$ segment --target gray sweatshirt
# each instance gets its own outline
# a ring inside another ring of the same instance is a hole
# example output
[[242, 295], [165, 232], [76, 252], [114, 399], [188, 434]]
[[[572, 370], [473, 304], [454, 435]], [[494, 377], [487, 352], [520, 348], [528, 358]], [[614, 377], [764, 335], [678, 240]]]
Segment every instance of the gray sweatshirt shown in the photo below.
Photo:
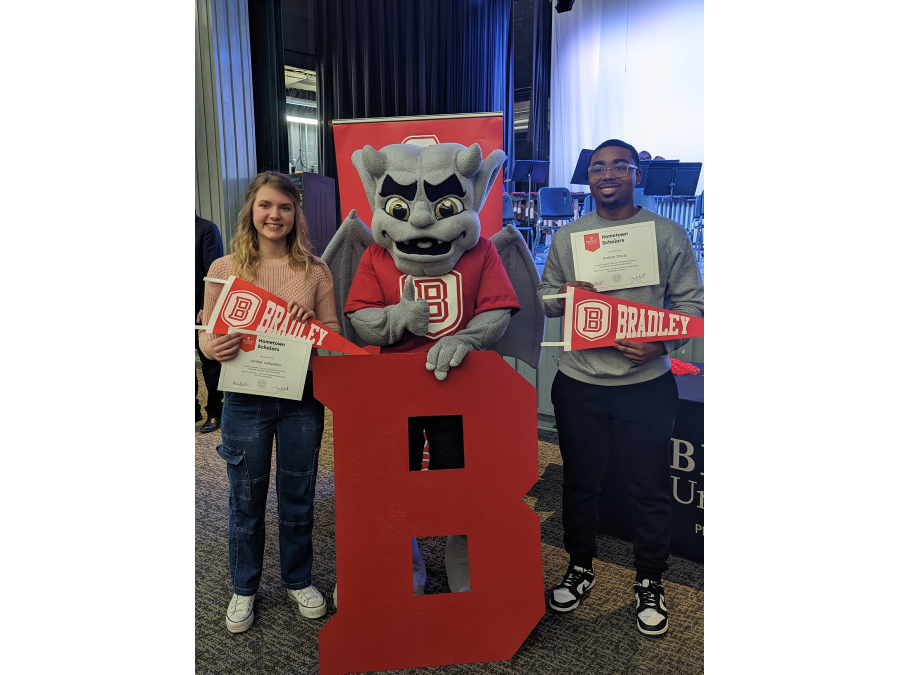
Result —
[[[570, 234], [583, 231], [655, 221], [660, 284], [603, 292], [607, 295], [703, 318], [704, 305], [703, 286], [688, 234], [680, 224], [641, 207], [636, 215], [627, 220], [611, 221], [602, 218], [594, 211], [561, 228], [553, 238], [541, 281], [538, 287], [538, 298], [546, 317], [561, 317], [565, 312], [556, 299], [544, 300], [542, 296], [559, 293], [558, 289], [567, 281], [576, 281], [571, 245]], [[559, 370], [576, 380], [597, 385], [612, 386], [640, 383], [663, 375], [672, 366], [667, 355], [643, 365], [634, 365], [613, 346], [560, 353]], [[685, 344], [688, 340], [666, 340], [665, 345], [670, 352]]]

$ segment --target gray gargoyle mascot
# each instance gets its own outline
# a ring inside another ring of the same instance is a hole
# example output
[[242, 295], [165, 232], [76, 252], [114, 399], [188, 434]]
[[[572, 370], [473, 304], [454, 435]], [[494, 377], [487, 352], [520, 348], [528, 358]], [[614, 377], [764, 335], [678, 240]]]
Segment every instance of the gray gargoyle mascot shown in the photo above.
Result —
[[[351, 159], [362, 180], [373, 214], [371, 232], [352, 210], [322, 255], [334, 278], [336, 296], [343, 335], [360, 346], [375, 345], [384, 353], [427, 352], [426, 368], [443, 381], [470, 351], [492, 349], [538, 368], [544, 319], [536, 300], [538, 274], [522, 235], [511, 224], [489, 239], [481, 237], [479, 213], [506, 157], [497, 149], [483, 159], [480, 146], [446, 143], [424, 147], [400, 144], [387, 146], [379, 151], [368, 145], [354, 152]], [[429, 446], [429, 471], [464, 467], [461, 417], [409, 418], [410, 470], [421, 470], [423, 454], [423, 430]], [[464, 535], [448, 537], [445, 560], [450, 588], [454, 592], [469, 590], [467, 543]], [[413, 539], [414, 593], [422, 594], [425, 581], [424, 567]]]

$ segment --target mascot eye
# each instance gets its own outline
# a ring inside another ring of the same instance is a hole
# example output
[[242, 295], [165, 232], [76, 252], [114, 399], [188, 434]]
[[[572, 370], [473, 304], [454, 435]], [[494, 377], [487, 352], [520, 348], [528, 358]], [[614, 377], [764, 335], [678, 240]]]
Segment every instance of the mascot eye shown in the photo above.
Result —
[[394, 197], [388, 201], [385, 207], [385, 212], [394, 218], [403, 221], [407, 221], [410, 215], [410, 207], [404, 200]]
[[440, 200], [435, 207], [435, 215], [438, 220], [452, 216], [457, 214], [464, 210], [463, 204], [458, 198], [448, 196]]

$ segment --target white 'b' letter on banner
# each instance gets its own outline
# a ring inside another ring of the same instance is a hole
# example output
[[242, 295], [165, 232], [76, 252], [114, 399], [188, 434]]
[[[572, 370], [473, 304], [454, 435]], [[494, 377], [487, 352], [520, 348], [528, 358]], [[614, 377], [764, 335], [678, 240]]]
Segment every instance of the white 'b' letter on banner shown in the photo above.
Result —
[[688, 315], [576, 288], [569, 287], [566, 294], [544, 296], [545, 299], [566, 298], [563, 343], [543, 342], [542, 346], [562, 346], [565, 351], [611, 346], [618, 340], [622, 339], [634, 342], [648, 342], [675, 339], [685, 339], [703, 336], [703, 319]]
[[612, 324], [610, 318], [613, 310], [609, 303], [601, 300], [585, 300], [578, 304], [575, 311], [576, 319], [574, 324], [575, 330], [580, 337], [590, 342], [595, 342], [602, 339], [608, 335]]
[[249, 291], [235, 291], [228, 296], [228, 299], [223, 311], [223, 317], [228, 324], [232, 327], [238, 328], [247, 326], [252, 322], [262, 301], [258, 295]]

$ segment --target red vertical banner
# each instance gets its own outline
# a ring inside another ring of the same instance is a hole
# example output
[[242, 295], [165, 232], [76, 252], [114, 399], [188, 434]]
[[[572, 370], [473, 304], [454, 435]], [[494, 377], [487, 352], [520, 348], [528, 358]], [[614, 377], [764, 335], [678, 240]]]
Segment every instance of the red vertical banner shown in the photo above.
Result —
[[[364, 120], [334, 120], [333, 125], [342, 217], [346, 218], [351, 209], [356, 209], [359, 217], [365, 224], [371, 226], [372, 212], [360, 178], [351, 161], [351, 154], [368, 144], [379, 150], [389, 144], [409, 143], [422, 146], [440, 143], [457, 143], [468, 146], [476, 142], [480, 145], [483, 157], [496, 149], [503, 150], [503, 113], [488, 113], [392, 118], [380, 118], [374, 121]], [[481, 235], [488, 238], [502, 229], [502, 198], [503, 172], [495, 182], [479, 215], [482, 228]]]
[[[511, 659], [545, 612], [539, 517], [522, 500], [538, 477], [535, 389], [494, 352], [473, 352], [441, 383], [425, 367], [425, 353], [316, 359], [316, 397], [333, 411], [334, 428], [337, 573], [340, 600], [338, 611], [319, 633], [319, 673], [331, 675]], [[467, 534], [471, 592], [414, 596], [410, 538]], [[409, 471], [407, 418], [428, 415], [463, 415], [465, 469], [433, 471]]]

